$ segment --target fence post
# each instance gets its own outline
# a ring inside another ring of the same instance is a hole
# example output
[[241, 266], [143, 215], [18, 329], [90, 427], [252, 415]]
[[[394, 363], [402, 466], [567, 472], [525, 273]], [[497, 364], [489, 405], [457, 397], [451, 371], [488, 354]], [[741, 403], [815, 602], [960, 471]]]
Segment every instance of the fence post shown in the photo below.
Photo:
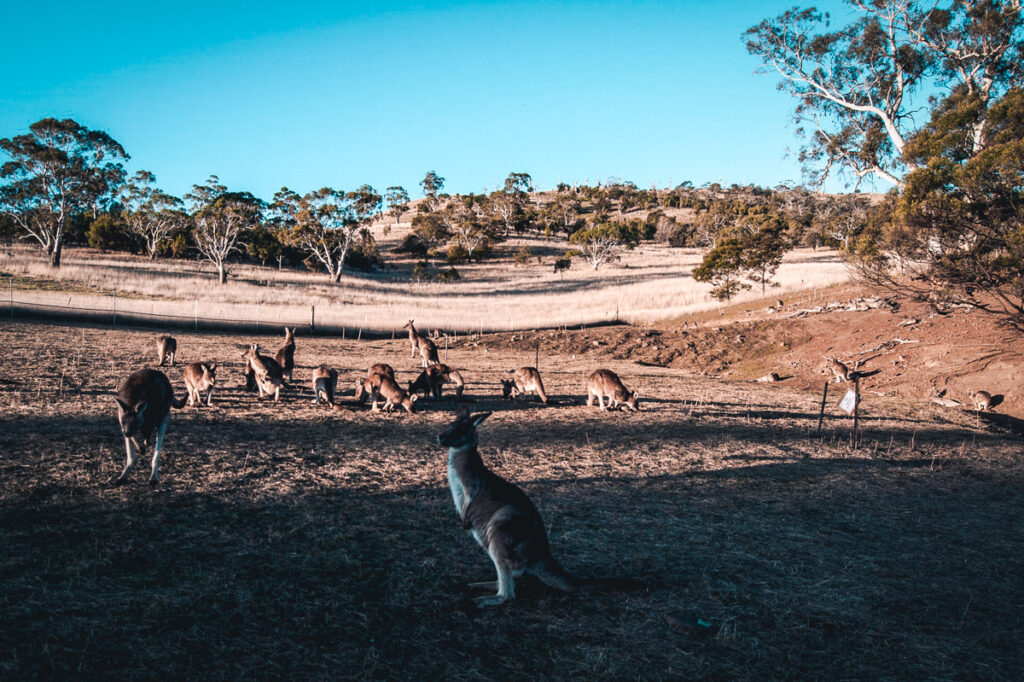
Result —
[[315, 305], [311, 305], [311, 336], [315, 331]]
[[116, 328], [117, 313], [116, 312], [116, 291], [113, 292], [112, 301], [113, 327]]
[[854, 450], [859, 449], [859, 404], [860, 400], [859, 391], [859, 377], [857, 377], [854, 384], [855, 400], [854, 407], [853, 446]]
[[258, 302], [256, 305], [256, 330], [257, 334], [259, 333], [260, 329], [260, 315], [259, 317], [260, 306]]
[[817, 436], [820, 437], [825, 407], [826, 403], [829, 384], [828, 380], [825, 381], [824, 387], [820, 410], [819, 417], [817, 432]]
[[194, 330], [198, 332], [198, 304], [199, 302], [197, 297], [194, 302]]
[[13, 274], [9, 279], [10, 308], [10, 316], [13, 320], [14, 316], [13, 293]]

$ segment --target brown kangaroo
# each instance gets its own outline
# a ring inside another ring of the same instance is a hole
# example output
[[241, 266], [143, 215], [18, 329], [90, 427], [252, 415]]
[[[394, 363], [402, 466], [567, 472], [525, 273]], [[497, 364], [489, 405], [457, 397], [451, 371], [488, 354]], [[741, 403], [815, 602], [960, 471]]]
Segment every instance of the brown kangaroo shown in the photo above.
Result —
[[633, 411], [638, 411], [638, 393], [628, 391], [616, 374], [610, 370], [601, 369], [593, 372], [589, 377], [587, 383], [587, 405], [592, 406], [594, 398], [596, 397], [602, 410], [606, 409], [603, 398], [608, 397], [610, 407], [616, 407], [620, 404], [624, 405]]
[[273, 394], [275, 402], [279, 400], [282, 378], [282, 370], [279, 364], [273, 359], [260, 353], [260, 348], [258, 344], [253, 344], [242, 357], [248, 361], [252, 368], [257, 386], [259, 398]]
[[409, 413], [413, 413], [414, 404], [419, 397], [415, 395], [411, 396], [399, 386], [395, 380], [384, 374], [375, 374], [364, 380], [363, 393], [370, 393], [372, 402], [371, 411], [378, 411], [377, 403], [380, 398], [384, 399], [383, 409], [388, 412], [392, 411], [397, 404], [402, 407]]
[[289, 329], [285, 326], [285, 343], [280, 347], [275, 356], [275, 360], [282, 370], [282, 380], [284, 375], [287, 375], [287, 381], [291, 382], [293, 378], [294, 362], [295, 342], [294, 338], [295, 328]]
[[444, 364], [435, 363], [423, 370], [416, 380], [409, 382], [409, 394], [431, 395], [435, 400], [440, 400], [442, 396], [442, 385], [447, 384], [454, 384], [456, 393], [456, 400], [461, 400], [464, 388], [464, 383], [461, 373]]
[[[257, 392], [258, 388], [255, 376], [255, 371], [253, 368], [251, 363], [246, 359], [244, 370], [244, 389], [248, 392]], [[243, 358], [247, 357], [244, 354]]]
[[522, 367], [514, 371], [513, 380], [500, 380], [502, 387], [503, 399], [517, 400], [520, 395], [525, 395], [529, 393], [535, 393], [543, 404], [548, 404], [548, 397], [544, 389], [540, 375], [537, 369], [533, 367]]
[[992, 409], [993, 398], [989, 392], [982, 390], [983, 391], [970, 392], [969, 395], [975, 407], [976, 411], [988, 411]]
[[402, 327], [409, 330], [409, 336], [412, 349], [412, 357], [416, 357], [417, 350], [421, 356], [422, 366], [425, 370], [429, 365], [439, 363], [438, 351], [436, 345], [429, 339], [419, 334], [414, 326], [414, 320], [410, 320]]
[[392, 376], [382, 372], [376, 372], [370, 371], [365, 378], [357, 378], [355, 385], [355, 399], [361, 403], [365, 403], [367, 397], [371, 397], [376, 402], [381, 384], [385, 377]]
[[169, 360], [171, 366], [174, 366], [176, 351], [176, 339], [169, 335], [164, 334], [157, 337], [157, 346], [159, 365], [163, 367], [165, 360]]
[[206, 391], [206, 406], [212, 406], [212, 397], [213, 389], [216, 383], [216, 375], [217, 363], [193, 363], [185, 368], [184, 379], [188, 396], [188, 405], [199, 407], [202, 403], [201, 392]]
[[315, 396], [313, 400], [313, 404], [320, 404], [322, 400], [329, 405], [333, 405], [336, 391], [338, 376], [337, 370], [331, 368], [326, 365], [321, 365], [313, 370], [312, 376], [313, 388]]
[[851, 379], [851, 370], [843, 363], [833, 356], [826, 356], [828, 366], [832, 373], [835, 383], [849, 382]]
[[115, 485], [123, 483], [140, 455], [145, 455], [146, 446], [153, 445], [154, 453], [151, 465], [150, 485], [158, 483], [158, 470], [165, 432], [169, 422], [171, 406], [179, 409], [185, 406], [186, 398], [176, 400], [173, 395], [173, 389], [169, 380], [161, 371], [150, 369], [143, 369], [135, 372], [122, 382], [115, 397], [118, 407], [118, 417], [127, 452], [127, 462], [123, 472], [114, 480]]
[[474, 598], [474, 603], [480, 607], [499, 605], [515, 597], [514, 579], [528, 573], [534, 575], [550, 587], [567, 592], [586, 590], [639, 587], [637, 582], [620, 578], [592, 579], [578, 578], [568, 573], [552, 555], [542, 518], [532, 502], [522, 489], [487, 468], [479, 454], [476, 428], [492, 413], [486, 412], [472, 415], [464, 405], [458, 409], [456, 419], [437, 439], [437, 443], [448, 448], [447, 476], [454, 505], [463, 526], [489, 555], [497, 572], [497, 582], [470, 583], [471, 588], [496, 589], [496, 594]]
[[393, 379], [395, 379], [395, 371], [390, 365], [383, 363], [376, 363], [369, 368], [367, 372], [367, 378], [372, 374], [377, 373], [385, 374], [389, 376]]

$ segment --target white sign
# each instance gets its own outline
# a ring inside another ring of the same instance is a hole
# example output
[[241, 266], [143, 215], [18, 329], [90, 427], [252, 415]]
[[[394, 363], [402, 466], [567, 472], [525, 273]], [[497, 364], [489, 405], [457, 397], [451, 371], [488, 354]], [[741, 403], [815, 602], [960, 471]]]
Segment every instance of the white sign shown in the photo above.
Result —
[[859, 397], [857, 393], [854, 389], [849, 389], [842, 399], [839, 404], [840, 409], [841, 409], [848, 414], [853, 414], [855, 408], [859, 400]]

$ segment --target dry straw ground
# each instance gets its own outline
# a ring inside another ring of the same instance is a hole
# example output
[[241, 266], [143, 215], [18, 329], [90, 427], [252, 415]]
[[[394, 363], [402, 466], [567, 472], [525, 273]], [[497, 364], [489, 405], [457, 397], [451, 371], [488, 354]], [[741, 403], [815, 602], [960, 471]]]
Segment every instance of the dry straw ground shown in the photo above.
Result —
[[[406, 380], [415, 368], [406, 343], [297, 339], [300, 388], [286, 392], [281, 404], [262, 403], [240, 389], [241, 337], [179, 334], [179, 359], [224, 361], [213, 409], [186, 409], [173, 414], [160, 486], [150, 489], [140, 469], [123, 488], [105, 485], [124, 462], [110, 392], [130, 370], [153, 362], [153, 332], [0, 322], [0, 676], [8, 679], [245, 678], [689, 678], [1016, 679], [1024, 663], [1024, 464], [1019, 439], [986, 430], [969, 415], [950, 415], [921, 404], [872, 397], [863, 404], [864, 447], [848, 448], [848, 419], [828, 417], [823, 438], [816, 437], [816, 396], [777, 385], [726, 382], [594, 356], [541, 356], [548, 391], [565, 402], [582, 394], [583, 376], [598, 363], [609, 366], [646, 397], [640, 413], [602, 412], [577, 405], [511, 405], [496, 399], [501, 372], [533, 361], [533, 354], [465, 344], [450, 351], [449, 363], [464, 370], [475, 409], [497, 412], [480, 431], [484, 460], [528, 491], [546, 520], [555, 553], [568, 568], [582, 575], [629, 575], [649, 583], [641, 592], [563, 595], [525, 580], [515, 602], [480, 613], [463, 608], [465, 582], [493, 579], [490, 561], [459, 526], [445, 483], [445, 454], [432, 441], [451, 418], [452, 404], [431, 405], [411, 416], [313, 408], [305, 377], [323, 360], [342, 370], [343, 384], [372, 361], [389, 361]], [[665, 618], [684, 623], [700, 618], [712, 624], [705, 635], [672, 628]], [[181, 366], [167, 371], [181, 393]]]

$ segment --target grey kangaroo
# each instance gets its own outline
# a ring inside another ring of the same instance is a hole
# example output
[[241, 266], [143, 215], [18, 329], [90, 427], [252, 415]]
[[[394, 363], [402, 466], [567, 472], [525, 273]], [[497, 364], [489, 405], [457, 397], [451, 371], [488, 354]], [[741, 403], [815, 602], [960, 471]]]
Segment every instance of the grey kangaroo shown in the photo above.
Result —
[[534, 575], [549, 586], [566, 592], [601, 589], [626, 589], [639, 586], [635, 581], [620, 578], [594, 579], [579, 578], [567, 573], [552, 555], [542, 518], [525, 492], [487, 468], [478, 452], [477, 427], [492, 413], [488, 412], [471, 415], [466, 405], [457, 410], [457, 417], [437, 439], [439, 444], [448, 448], [447, 475], [454, 504], [463, 526], [488, 553], [497, 571], [497, 582], [471, 583], [470, 588], [497, 589], [497, 594], [478, 597], [472, 601], [479, 607], [498, 605], [515, 597], [514, 579], [526, 573]]
[[133, 373], [121, 384], [115, 397], [118, 407], [118, 416], [127, 452], [127, 462], [125, 468], [113, 483], [122, 484], [135, 465], [138, 457], [145, 454], [146, 445], [153, 445], [154, 451], [151, 467], [150, 484], [155, 485], [158, 481], [158, 470], [165, 432], [169, 422], [171, 406], [180, 409], [187, 403], [185, 396], [179, 400], [174, 399], [172, 386], [166, 375], [157, 370], [143, 369]]

